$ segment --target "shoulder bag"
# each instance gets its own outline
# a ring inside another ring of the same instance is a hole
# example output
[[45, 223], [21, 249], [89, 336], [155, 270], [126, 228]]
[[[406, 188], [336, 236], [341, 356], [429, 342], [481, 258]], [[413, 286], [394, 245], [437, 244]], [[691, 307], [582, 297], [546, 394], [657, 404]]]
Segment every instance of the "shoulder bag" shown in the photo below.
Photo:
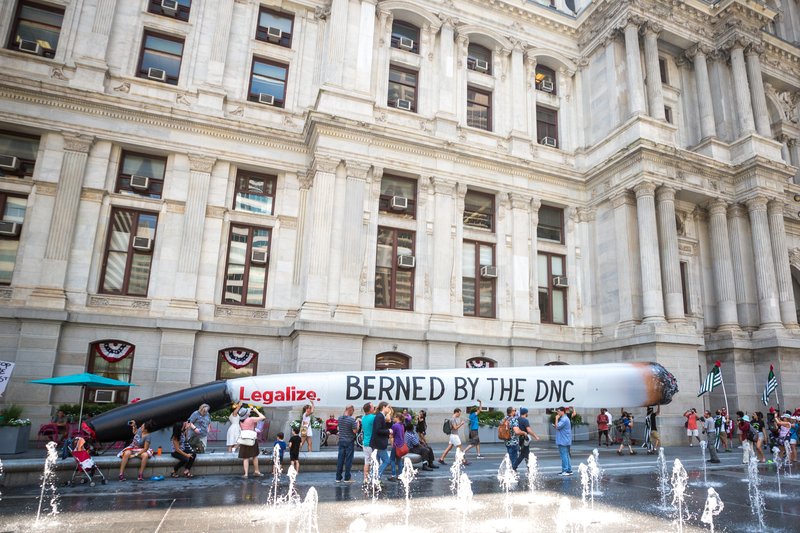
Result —
[[251, 446], [255, 445], [256, 441], [257, 435], [256, 431], [252, 430], [241, 430], [240, 436], [237, 440], [237, 444], [244, 446]]

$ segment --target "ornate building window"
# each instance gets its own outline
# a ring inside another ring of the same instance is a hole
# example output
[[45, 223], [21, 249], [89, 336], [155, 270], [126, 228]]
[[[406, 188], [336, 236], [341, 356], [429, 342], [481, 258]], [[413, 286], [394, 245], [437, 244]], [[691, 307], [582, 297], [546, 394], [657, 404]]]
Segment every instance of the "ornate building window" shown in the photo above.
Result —
[[411, 358], [409, 356], [396, 352], [385, 352], [375, 356], [375, 371], [410, 369], [410, 362]]
[[493, 231], [494, 229], [494, 195], [468, 190], [465, 196], [465, 206], [463, 216], [463, 224], [465, 226]]
[[271, 239], [271, 230], [266, 228], [231, 225], [223, 299], [222, 304], [264, 307], [265, 302]]
[[468, 46], [467, 59], [467, 68], [471, 70], [490, 75], [492, 74], [492, 53], [488, 48], [471, 42]]
[[496, 287], [495, 248], [493, 244], [464, 240], [462, 254], [462, 285], [463, 315], [468, 316], [474, 316], [488, 318], [495, 318]]
[[39, 147], [39, 138], [34, 136], [23, 135], [15, 133], [5, 132], [0, 132], [0, 177], [16, 177], [21, 179], [32, 176]]
[[375, 281], [375, 307], [403, 310], [413, 310], [415, 256], [414, 251], [415, 232], [407, 230], [378, 227]]
[[145, 31], [136, 75], [141, 78], [148, 79], [173, 85], [177, 85], [179, 80], [184, 43], [182, 38], [151, 32]]
[[258, 25], [256, 31], [256, 39], [258, 40], [272, 43], [282, 47], [291, 48], [293, 32], [294, 15], [281, 12], [262, 6], [259, 11]]
[[127, 152], [122, 152], [115, 192], [140, 196], [157, 199], [162, 197], [166, 163], [166, 158]]
[[261, 58], [253, 57], [248, 96], [248, 100], [281, 108], [285, 107], [286, 85], [288, 74], [288, 65]]
[[148, 0], [148, 12], [155, 14], [174, 18], [185, 22], [189, 20], [191, 5], [191, 0]]
[[19, 247], [20, 235], [25, 216], [27, 204], [27, 197], [12, 195], [0, 192], [0, 285], [7, 285], [11, 283], [16, 261], [17, 252]]
[[225, 380], [246, 377], [255, 376], [257, 372], [258, 358], [258, 352], [244, 348], [227, 348], [219, 351], [216, 375], [216, 380]]
[[537, 239], [549, 241], [562, 244], [564, 243], [564, 213], [563, 209], [550, 206], [542, 206], [539, 210], [539, 220], [537, 228]]
[[567, 324], [567, 290], [565, 256], [546, 253], [538, 253], [538, 263], [539, 305], [542, 323], [561, 324]]
[[467, 87], [467, 124], [468, 126], [488, 131], [492, 131], [492, 93], [472, 87]]
[[543, 65], [537, 65], [535, 71], [535, 85], [537, 90], [549, 93], [555, 95], [557, 94], [556, 75], [555, 71], [552, 69]]
[[555, 148], [559, 147], [558, 120], [558, 112], [557, 110], [541, 106], [536, 106], [537, 136], [539, 143], [548, 146]]
[[387, 102], [388, 106], [407, 111], [417, 112], [417, 89], [418, 77], [417, 72], [393, 65], [391, 65], [389, 71], [389, 78]]
[[[131, 382], [131, 377], [135, 348], [133, 344], [118, 340], [104, 340], [95, 342], [90, 345], [88, 360], [88, 372], [108, 378], [127, 382]], [[85, 392], [86, 401], [102, 403], [128, 403], [128, 388], [112, 389], [104, 388], [100, 389], [94, 388], [87, 388]]]
[[417, 199], [417, 181], [413, 179], [384, 174], [381, 180], [381, 185], [379, 201], [379, 208], [380, 212], [403, 216], [407, 218], [415, 219]]
[[134, 296], [147, 296], [158, 218], [157, 213], [114, 208], [111, 213], [111, 220], [107, 238], [100, 284], [100, 293]]
[[25, 0], [21, 0], [18, 4], [13, 23], [12, 29], [7, 47], [10, 49], [50, 58], [54, 57], [58, 45], [64, 14], [64, 10], [56, 7]]
[[392, 24], [391, 43], [391, 47], [408, 51], [419, 55], [420, 29], [415, 25], [399, 20], [394, 20]]
[[237, 172], [236, 189], [233, 208], [237, 211], [243, 211], [260, 214], [268, 215], [272, 215], [274, 210], [275, 191], [277, 178], [273, 176], [256, 173], [241, 169]]

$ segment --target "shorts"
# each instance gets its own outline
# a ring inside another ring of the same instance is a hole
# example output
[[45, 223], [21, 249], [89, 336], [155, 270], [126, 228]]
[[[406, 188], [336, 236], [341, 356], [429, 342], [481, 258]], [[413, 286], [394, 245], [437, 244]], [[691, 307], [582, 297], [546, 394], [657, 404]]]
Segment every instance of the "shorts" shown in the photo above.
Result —
[[291, 450], [289, 455], [290, 457], [290, 461], [298, 461], [299, 459], [299, 457], [300, 451], [298, 450], [295, 452]]
[[692, 436], [699, 437], [699, 430], [695, 429], [687, 429], [687, 436], [692, 437]]
[[631, 433], [627, 431], [623, 433], [623, 443], [622, 441], [623, 446], [631, 446]]
[[457, 433], [455, 433], [450, 435], [449, 440], [449, 444], [455, 446], [461, 446], [461, 441]]
[[480, 444], [480, 442], [478, 430], [470, 430], [469, 433], [469, 444], [472, 445], [476, 445]]
[[371, 459], [371, 457], [373, 450], [372, 448], [368, 446], [364, 446], [363, 449], [365, 460], [365, 462], [369, 462]]
[[791, 445], [796, 445], [797, 443], [797, 439], [790, 439], [790, 441], [789, 441]]
[[660, 440], [660, 436], [658, 431], [654, 430], [650, 432], [650, 436], [651, 440]]

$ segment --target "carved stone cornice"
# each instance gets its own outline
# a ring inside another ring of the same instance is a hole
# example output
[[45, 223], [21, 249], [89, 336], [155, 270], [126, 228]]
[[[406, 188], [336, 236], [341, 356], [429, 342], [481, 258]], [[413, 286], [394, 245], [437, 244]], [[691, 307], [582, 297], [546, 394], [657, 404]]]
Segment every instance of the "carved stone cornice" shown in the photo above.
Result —
[[745, 203], [749, 212], [766, 211], [769, 200], [766, 196], [758, 195], [758, 196], [748, 199]]
[[707, 208], [710, 215], [727, 215], [729, 203], [721, 199], [718, 198], [713, 200], [707, 204]]
[[532, 197], [521, 193], [511, 192], [513, 193], [509, 193], [509, 197], [512, 209], [521, 209], [526, 210], [530, 209]]
[[315, 175], [315, 171], [309, 170], [304, 173], [298, 173], [298, 182], [301, 190], [309, 190], [313, 185]]
[[731, 218], [742, 218], [747, 215], [747, 211], [745, 207], [740, 204], [731, 204], [728, 208], [728, 216]]
[[347, 175], [349, 178], [353, 178], [366, 181], [369, 172], [371, 168], [371, 165], [366, 163], [354, 162], [349, 161], [346, 162], [347, 170]]
[[674, 202], [677, 189], [667, 185], [663, 185], [658, 187], [656, 195], [658, 202], [669, 201]]
[[641, 197], [651, 196], [655, 196], [656, 185], [653, 183], [648, 181], [644, 181], [634, 185], [633, 189], [637, 199]]
[[755, 55], [761, 57], [765, 52], [765, 47], [760, 43], [755, 42], [751, 42], [747, 47], [745, 51], [745, 56], [751, 56]]
[[537, 214], [538, 214], [538, 212], [541, 207], [541, 200], [538, 198], [534, 197], [533, 199], [532, 197], [530, 204], [531, 212]]
[[448, 179], [432, 176], [431, 181], [433, 185], [434, 193], [437, 194], [449, 195], [452, 196], [456, 189], [456, 182]]
[[459, 24], [459, 19], [444, 13], [440, 13], [437, 15], [441, 23], [441, 27], [453, 30]]
[[781, 199], [772, 199], [768, 201], [767, 208], [769, 215], [778, 214], [783, 214], [784, 210], [784, 201]]
[[685, 57], [692, 61], [693, 61], [697, 55], [701, 55], [707, 57], [713, 53], [714, 49], [708, 45], [703, 43], [698, 43], [693, 46], [687, 49], [684, 53]]
[[577, 209], [577, 216], [578, 222], [584, 223], [587, 222], [591, 222], [595, 220], [597, 211], [595, 207], [581, 207]]
[[83, 135], [71, 132], [64, 132], [62, 133], [64, 140], [64, 150], [84, 153], [88, 153], [95, 139], [93, 136]]
[[337, 168], [341, 162], [341, 160], [333, 157], [321, 156], [315, 156], [310, 167], [313, 172], [318, 172], [335, 173]]
[[633, 196], [630, 191], [622, 190], [613, 195], [610, 199], [613, 208], [616, 209], [622, 206], [627, 205], [634, 205], [634, 200]]
[[657, 37], [663, 30], [663, 26], [655, 21], [648, 20], [646, 23], [641, 26], [640, 31], [641, 35], [653, 35], [653, 34]]
[[189, 153], [188, 157], [190, 165], [190, 170], [194, 172], [210, 173], [212, 171], [213, 167], [216, 162], [216, 158], [198, 155], [190, 154]]

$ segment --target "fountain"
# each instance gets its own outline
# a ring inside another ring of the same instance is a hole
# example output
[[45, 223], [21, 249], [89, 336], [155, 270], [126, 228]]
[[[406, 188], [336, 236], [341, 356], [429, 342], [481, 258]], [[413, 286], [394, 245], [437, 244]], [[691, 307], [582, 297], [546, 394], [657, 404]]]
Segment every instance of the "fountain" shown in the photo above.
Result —
[[268, 503], [272, 505], [277, 505], [279, 502], [279, 492], [280, 480], [282, 473], [282, 467], [280, 459], [280, 446], [276, 444], [273, 450], [272, 456], [273, 466], [272, 470], [273, 476], [268, 497]]
[[312, 486], [308, 491], [305, 499], [300, 508], [299, 517], [296, 531], [304, 533], [319, 533], [317, 514], [318, 496], [316, 489]]
[[371, 496], [373, 503], [375, 502], [382, 489], [381, 486], [379, 472], [379, 462], [377, 456], [377, 450], [373, 450], [369, 458], [369, 465], [368, 477], [365, 481], [365, 491]]
[[659, 471], [659, 477], [658, 475], [659, 485], [658, 489], [660, 494], [661, 500], [660, 509], [665, 510], [670, 508], [667, 503], [667, 496], [670, 492], [669, 477], [668, 470], [663, 447], [660, 447], [659, 450], [657, 463]]
[[467, 520], [472, 504], [473, 492], [471, 487], [472, 483], [466, 473], [462, 473], [458, 485], [457, 498], [459, 511], [462, 519], [462, 531], [467, 531]]
[[673, 495], [672, 504], [677, 512], [678, 527], [678, 531], [682, 533], [683, 529], [685, 502], [685, 492], [687, 487], [688, 475], [680, 460], [676, 458], [674, 462], [671, 480], [672, 491]]
[[287, 475], [289, 479], [289, 487], [286, 495], [282, 502], [291, 505], [295, 505], [300, 504], [301, 500], [299, 495], [296, 489], [296, 482], [297, 472], [293, 465], [290, 465], [287, 472]]
[[580, 463], [578, 470], [579, 470], [581, 482], [582, 490], [582, 502], [585, 509], [586, 507], [587, 494], [590, 492], [588, 467], [584, 463]]
[[772, 448], [773, 459], [776, 469], [776, 476], [778, 492], [778, 496], [782, 498], [781, 477], [781, 470], [783, 463], [783, 461], [780, 455], [780, 447], [776, 446]]
[[700, 441], [700, 446], [702, 458], [703, 474], [703, 481], [704, 485], [707, 485], [707, 467], [706, 450], [708, 445], [707, 441]]
[[462, 451], [459, 447], [455, 453], [455, 457], [452, 465], [450, 468], [451, 476], [450, 489], [452, 494], [458, 494], [463, 464], [464, 456]]
[[555, 518], [556, 524], [556, 533], [566, 533], [571, 530], [569, 528], [570, 522], [569, 518], [572, 514], [571, 506], [569, 498], [562, 496], [559, 503], [559, 508]]
[[724, 508], [724, 505], [718, 494], [714, 488], [708, 488], [708, 493], [703, 512], [701, 516], [701, 521], [710, 525], [710, 531], [714, 533], [714, 516], [718, 516]]
[[530, 455], [527, 462], [527, 482], [528, 490], [532, 492], [536, 490], [538, 483], [539, 479], [538, 464], [538, 459], [531, 449]]
[[[785, 459], [784, 465], [788, 470], [788, 474], [784, 477], [792, 477], [792, 464], [791, 457], [792, 457], [790, 440], [786, 439], [784, 443], [784, 447], [786, 460]], [[0, 463], [0, 473], [2, 466]]]
[[514, 486], [518, 483], [519, 478], [517, 473], [513, 470], [511, 461], [509, 455], [506, 454], [498, 469], [497, 478], [500, 484], [501, 489], [505, 492], [504, 505], [506, 513], [506, 517], [509, 521], [511, 518], [512, 504], [510, 497], [510, 492]]
[[50, 502], [51, 516], [58, 515], [58, 500], [59, 498], [56, 487], [56, 477], [54, 469], [56, 463], [58, 459], [58, 453], [55, 442], [49, 442], [47, 445], [47, 455], [41, 480], [41, 490], [36, 518], [37, 523], [39, 521], [42, 509], [43, 500], [46, 492], [50, 492]]
[[599, 493], [599, 487], [602, 471], [597, 460], [599, 455], [595, 449], [592, 455], [589, 456], [587, 463], [590, 482], [590, 486], [591, 508], [594, 509], [594, 497], [595, 493]]
[[403, 462], [403, 469], [399, 476], [399, 480], [403, 483], [405, 494], [405, 519], [406, 525], [407, 527], [411, 511], [410, 502], [410, 483], [416, 478], [417, 472], [408, 456], [405, 456]]
[[751, 509], [752, 514], [758, 519], [759, 525], [759, 529], [763, 531], [765, 527], [764, 518], [764, 510], [765, 504], [763, 496], [760, 489], [760, 480], [758, 472], [758, 460], [755, 456], [751, 456], [748, 465], [748, 477], [749, 491], [748, 491]]

